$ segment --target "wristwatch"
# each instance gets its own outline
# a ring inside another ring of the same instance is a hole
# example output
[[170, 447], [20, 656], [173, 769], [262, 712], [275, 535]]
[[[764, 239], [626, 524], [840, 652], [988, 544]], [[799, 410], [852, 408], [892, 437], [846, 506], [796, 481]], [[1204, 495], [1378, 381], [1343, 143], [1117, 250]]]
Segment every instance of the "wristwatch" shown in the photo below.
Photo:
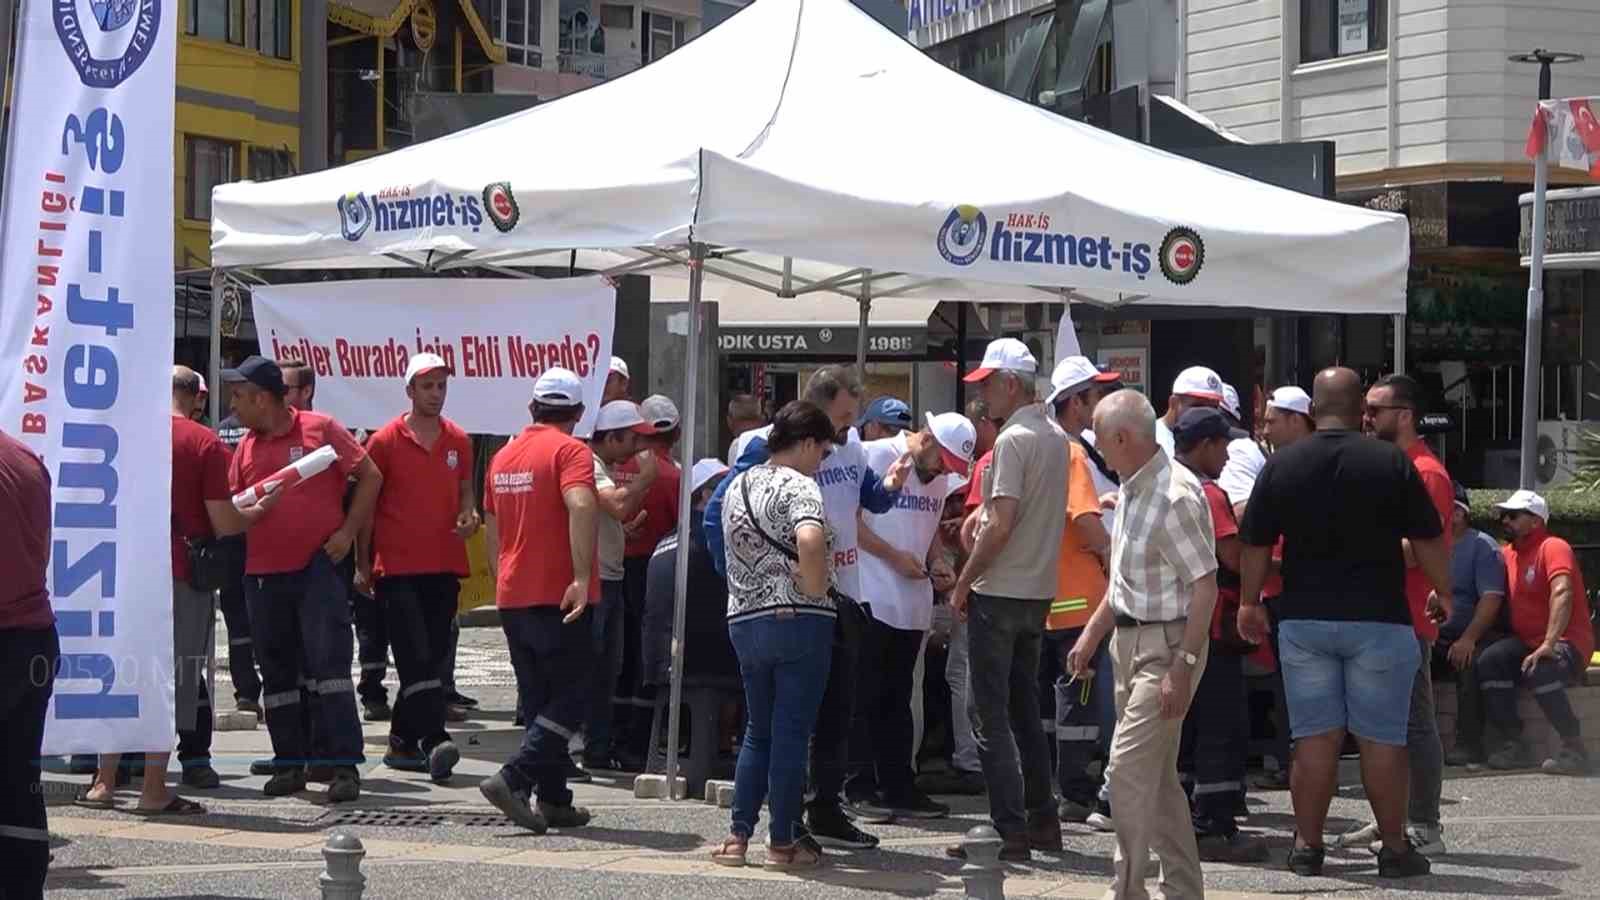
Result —
[[1175, 651], [1176, 655], [1191, 667], [1197, 666], [1198, 660], [1198, 656], [1179, 647]]

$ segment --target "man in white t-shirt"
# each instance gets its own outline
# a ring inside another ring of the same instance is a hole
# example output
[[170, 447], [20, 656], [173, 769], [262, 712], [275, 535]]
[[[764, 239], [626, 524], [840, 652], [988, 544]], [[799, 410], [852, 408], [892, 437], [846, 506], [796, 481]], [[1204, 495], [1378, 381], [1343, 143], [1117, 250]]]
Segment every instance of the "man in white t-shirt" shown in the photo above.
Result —
[[[857, 718], [866, 722], [872, 762], [858, 767], [847, 786], [848, 806], [873, 814], [885, 810], [899, 818], [942, 818], [950, 809], [915, 788], [911, 763], [915, 730], [911, 701], [917, 660], [932, 619], [934, 590], [950, 590], [955, 574], [938, 550], [939, 523], [952, 480], [968, 475], [977, 438], [971, 422], [957, 412], [925, 417], [925, 429], [863, 444], [867, 465], [876, 473], [886, 473], [895, 462], [910, 453], [916, 474], [906, 479], [892, 509], [882, 514], [862, 512], [858, 535], [862, 552], [859, 559], [860, 599], [871, 616], [863, 636], [860, 658], [874, 661], [860, 671]], [[865, 747], [856, 747], [852, 755], [859, 760], [869, 758]]]
[[1225, 492], [1236, 507], [1248, 500], [1258, 474], [1265, 465], [1266, 460], [1260, 446], [1243, 427], [1242, 410], [1239, 393], [1232, 385], [1224, 384], [1224, 395], [1221, 408], [1234, 432], [1227, 446], [1228, 460], [1220, 477], [1216, 480], [1219, 487]]

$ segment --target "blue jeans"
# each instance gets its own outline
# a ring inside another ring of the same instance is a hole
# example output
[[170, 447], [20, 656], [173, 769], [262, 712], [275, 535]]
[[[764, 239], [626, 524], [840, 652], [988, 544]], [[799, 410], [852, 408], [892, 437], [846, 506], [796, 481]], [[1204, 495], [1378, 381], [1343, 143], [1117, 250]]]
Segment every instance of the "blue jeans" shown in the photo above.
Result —
[[585, 721], [586, 742], [583, 756], [599, 765], [605, 765], [612, 754], [613, 696], [623, 665], [626, 583], [622, 581], [602, 581], [600, 605], [590, 607], [586, 617], [590, 622], [591, 634], [594, 644], [594, 671]]
[[357, 766], [364, 762], [362, 728], [357, 714], [355, 691], [350, 675], [353, 652], [351, 610], [344, 580], [326, 554], [319, 550], [301, 572], [245, 577], [245, 591], [254, 644], [264, 683], [262, 704], [278, 768], [290, 768], [311, 764]]
[[519, 751], [502, 767], [501, 774], [511, 789], [525, 795], [536, 791], [539, 801], [558, 806], [570, 805], [573, 797], [564, 777], [570, 765], [568, 743], [581, 724], [588, 701], [593, 662], [592, 607], [577, 622], [563, 624], [563, 612], [556, 605], [499, 610], [516, 678], [526, 731]]
[[971, 691], [968, 710], [977, 741], [994, 827], [1004, 838], [1024, 835], [1030, 813], [1055, 813], [1049, 745], [1040, 719], [1039, 672], [1049, 600], [1007, 598], [973, 592], [969, 606], [968, 625]]
[[1344, 730], [1371, 742], [1406, 747], [1413, 682], [1418, 674], [1420, 652], [1415, 633], [1409, 624], [1288, 619], [1280, 623], [1281, 660], [1292, 735], [1297, 739]]
[[729, 635], [738, 657], [746, 698], [747, 728], [737, 763], [731, 832], [747, 840], [753, 835], [763, 801], [770, 801], [772, 820], [770, 832], [773, 845], [790, 845], [803, 803], [808, 745], [829, 676], [835, 624], [832, 617], [803, 614], [782, 617], [771, 615], [729, 624]]

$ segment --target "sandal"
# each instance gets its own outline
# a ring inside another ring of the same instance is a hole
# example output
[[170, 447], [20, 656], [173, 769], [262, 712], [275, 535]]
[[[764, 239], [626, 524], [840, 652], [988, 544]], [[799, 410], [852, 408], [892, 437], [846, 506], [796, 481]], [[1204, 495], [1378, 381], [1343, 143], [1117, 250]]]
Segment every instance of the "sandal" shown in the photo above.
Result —
[[203, 815], [206, 811], [202, 805], [178, 796], [174, 797], [165, 807], [158, 809], [149, 809], [137, 807], [131, 810], [134, 814], [147, 817], [164, 816], [182, 816]]
[[712, 855], [712, 860], [718, 864], [731, 867], [741, 867], [747, 865], [748, 840], [731, 834]]
[[90, 787], [86, 787], [76, 795], [73, 804], [79, 807], [98, 810], [111, 810], [115, 808], [115, 799], [114, 792], [108, 792], [103, 799], [93, 799], [89, 798]]
[[768, 847], [765, 868], [769, 870], [785, 870], [815, 868], [823, 862], [821, 853], [804, 843], [798, 841], [786, 846], [773, 845]]

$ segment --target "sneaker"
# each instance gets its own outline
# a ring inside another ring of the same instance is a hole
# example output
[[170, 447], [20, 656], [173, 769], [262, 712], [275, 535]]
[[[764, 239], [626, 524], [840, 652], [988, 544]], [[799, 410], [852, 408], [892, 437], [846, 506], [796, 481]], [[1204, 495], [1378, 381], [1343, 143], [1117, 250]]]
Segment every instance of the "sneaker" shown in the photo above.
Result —
[[546, 833], [548, 824], [542, 815], [529, 806], [527, 798], [510, 788], [503, 775], [497, 773], [480, 783], [480, 793], [515, 824], [539, 835]]
[[951, 811], [948, 805], [935, 801], [921, 792], [914, 790], [905, 796], [889, 800], [888, 805], [894, 816], [898, 818], [919, 819], [938, 819], [948, 817]]
[[877, 849], [879, 842], [878, 837], [860, 830], [837, 806], [807, 809], [804, 824], [805, 832], [820, 846], [846, 849], [865, 850]]
[[475, 698], [455, 692], [452, 692], [446, 696], [446, 704], [471, 709], [475, 709], [479, 707], [479, 701]]
[[212, 766], [206, 764], [184, 767], [181, 778], [181, 783], [186, 786], [204, 790], [210, 790], [220, 787], [221, 777]]
[[1334, 849], [1349, 849], [1371, 844], [1380, 839], [1380, 832], [1376, 823], [1369, 823], [1354, 830], [1341, 834], [1328, 837], [1327, 846]]
[[1408, 846], [1405, 852], [1401, 853], [1393, 851], [1386, 847], [1381, 848], [1378, 857], [1379, 876], [1383, 878], [1404, 878], [1425, 875], [1431, 873], [1431, 862], [1413, 847]]
[[1407, 840], [1416, 851], [1426, 857], [1442, 856], [1448, 852], [1442, 835], [1443, 831], [1442, 825], [1409, 824], [1406, 829]]
[[275, 760], [271, 758], [253, 760], [250, 765], [250, 774], [254, 776], [270, 776], [275, 774], [278, 770]]
[[421, 773], [429, 771], [429, 759], [416, 750], [399, 750], [391, 748], [383, 757], [384, 765], [397, 771]]
[[876, 792], [870, 793], [849, 793], [843, 807], [844, 811], [859, 821], [868, 824], [886, 824], [893, 820], [894, 812]]
[[264, 795], [271, 797], [277, 797], [288, 796], [305, 790], [307, 782], [304, 769], [299, 767], [286, 768], [288, 769], [277, 770], [262, 788]]
[[427, 759], [427, 769], [433, 782], [437, 784], [444, 784], [449, 780], [461, 755], [456, 745], [451, 741], [446, 740], [432, 748]]
[[259, 718], [264, 717], [264, 711], [258, 700], [241, 698], [236, 698], [236, 703], [235, 707], [237, 711], [254, 713]]
[[975, 796], [985, 794], [986, 786], [981, 773], [953, 769], [948, 771], [927, 773], [917, 777], [915, 785], [918, 790], [931, 795], [954, 795]]
[[1239, 831], [1224, 835], [1220, 834], [1196, 835], [1200, 860], [1208, 862], [1243, 863], [1259, 863], [1268, 860], [1268, 851], [1265, 842], [1257, 838], [1252, 838]]
[[1031, 850], [1052, 853], [1060, 853], [1063, 849], [1061, 826], [1060, 819], [1049, 810], [1028, 813], [1026, 835]]
[[1287, 866], [1290, 871], [1302, 877], [1322, 876], [1325, 858], [1325, 851], [1323, 847], [1292, 847], [1287, 859]]
[[1086, 818], [1085, 823], [1096, 831], [1104, 833], [1115, 833], [1115, 827], [1111, 809], [1108, 803], [1098, 802], [1095, 811]]
[[592, 783], [592, 777], [590, 773], [581, 767], [573, 760], [569, 757], [567, 760], [567, 769], [564, 775], [565, 780], [570, 783]]
[[538, 813], [550, 827], [565, 828], [578, 828], [588, 825], [592, 817], [590, 812], [587, 808], [568, 804], [561, 805], [549, 804], [542, 801], [537, 804]]
[[1519, 740], [1508, 741], [1497, 751], [1489, 755], [1487, 763], [1490, 768], [1498, 770], [1509, 770], [1533, 768], [1536, 764], [1530, 749]]
[[1062, 799], [1058, 806], [1058, 817], [1062, 822], [1084, 824], [1094, 812], [1094, 808], [1068, 799]]
[[[795, 823], [793, 831], [794, 843], [798, 846], [806, 847], [813, 851], [820, 856], [823, 850], [822, 844], [813, 835], [804, 823]], [[771, 843], [770, 832], [765, 841], [765, 845], [770, 849]], [[874, 838], [874, 846], [876, 846], [876, 839]]]
[[392, 717], [392, 710], [386, 701], [376, 701], [374, 702], [363, 702], [363, 719], [368, 722], [380, 722], [389, 721]]
[[1445, 764], [1452, 767], [1470, 767], [1480, 764], [1484, 761], [1484, 755], [1480, 749], [1459, 744], [1446, 753]]
[[1557, 752], [1555, 756], [1544, 761], [1541, 768], [1544, 772], [1561, 775], [1586, 775], [1590, 770], [1589, 760], [1585, 751], [1580, 745], [1564, 744]]
[[358, 773], [353, 767], [339, 767], [333, 774], [327, 793], [327, 798], [330, 802], [337, 803], [352, 802], [359, 798], [360, 790], [360, 779]]

